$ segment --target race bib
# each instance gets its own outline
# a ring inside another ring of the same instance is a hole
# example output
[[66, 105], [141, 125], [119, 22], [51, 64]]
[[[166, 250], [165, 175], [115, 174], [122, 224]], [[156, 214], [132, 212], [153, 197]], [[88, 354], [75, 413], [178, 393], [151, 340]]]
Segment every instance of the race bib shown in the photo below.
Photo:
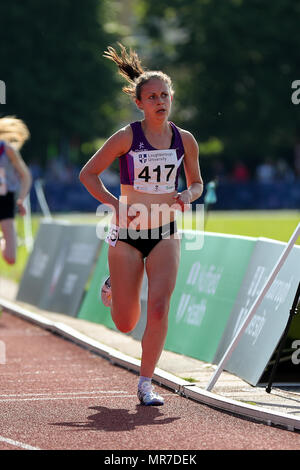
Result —
[[5, 195], [7, 194], [7, 190], [6, 177], [5, 170], [4, 168], [0, 168], [0, 195]]
[[115, 246], [117, 242], [120, 228], [117, 226], [113, 224], [111, 224], [109, 231], [106, 237], [105, 242], [112, 246]]
[[157, 150], [134, 152], [130, 152], [133, 158], [134, 164], [134, 190], [150, 193], [166, 193], [173, 192], [175, 189], [176, 176], [178, 167], [183, 157], [178, 162], [176, 149], [168, 149], [166, 150]]

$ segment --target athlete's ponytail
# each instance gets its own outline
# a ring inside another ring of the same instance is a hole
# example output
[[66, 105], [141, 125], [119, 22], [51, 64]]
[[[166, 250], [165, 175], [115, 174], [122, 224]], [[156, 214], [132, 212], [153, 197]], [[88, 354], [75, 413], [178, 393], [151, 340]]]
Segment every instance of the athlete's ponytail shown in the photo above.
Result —
[[174, 93], [171, 80], [169, 76], [160, 71], [145, 71], [142, 65], [137, 53], [130, 48], [129, 54], [121, 43], [118, 44], [121, 50], [119, 55], [114, 48], [108, 45], [107, 51], [104, 52], [104, 57], [110, 59], [118, 66], [120, 75], [121, 75], [129, 82], [129, 86], [125, 86], [121, 89], [133, 98], [141, 99], [141, 89], [143, 85], [153, 78], [159, 79], [167, 83], [170, 89], [170, 94]]
[[131, 96], [135, 96], [136, 83], [135, 82], [138, 77], [144, 73], [144, 69], [142, 68], [140, 60], [136, 52], [130, 49], [130, 53], [127, 53], [126, 48], [120, 43], [117, 44], [120, 46], [121, 51], [119, 56], [114, 47], [108, 46], [107, 51], [104, 52], [104, 57], [109, 59], [116, 63], [119, 69], [119, 73], [130, 83], [130, 86], [123, 87], [123, 91]]

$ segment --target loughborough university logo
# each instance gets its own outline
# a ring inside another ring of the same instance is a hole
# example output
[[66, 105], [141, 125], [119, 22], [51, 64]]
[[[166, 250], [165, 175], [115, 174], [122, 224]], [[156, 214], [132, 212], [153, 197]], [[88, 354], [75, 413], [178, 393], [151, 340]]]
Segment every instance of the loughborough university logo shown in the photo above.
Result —
[[138, 157], [140, 163], [146, 163], [147, 161], [147, 154], [139, 154]]

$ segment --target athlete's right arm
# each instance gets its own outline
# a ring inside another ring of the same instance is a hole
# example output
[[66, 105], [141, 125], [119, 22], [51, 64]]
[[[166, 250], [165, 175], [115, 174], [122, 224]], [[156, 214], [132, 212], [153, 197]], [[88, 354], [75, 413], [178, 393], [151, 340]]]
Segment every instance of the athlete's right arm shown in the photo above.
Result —
[[117, 198], [108, 191], [99, 177], [102, 172], [111, 165], [114, 160], [124, 154], [130, 149], [132, 141], [132, 133], [131, 126], [129, 125], [118, 131], [109, 138], [104, 144], [91, 158], [83, 167], [80, 173], [79, 178], [82, 183], [94, 198], [105, 204], [113, 206], [117, 212], [118, 210], [119, 202]]
[[23, 159], [19, 151], [11, 146], [7, 144], [5, 146], [7, 155], [18, 174], [21, 182], [20, 188], [16, 202], [20, 215], [25, 215], [26, 211], [23, 203], [25, 198], [29, 192], [31, 187], [32, 181], [32, 177], [29, 169]]

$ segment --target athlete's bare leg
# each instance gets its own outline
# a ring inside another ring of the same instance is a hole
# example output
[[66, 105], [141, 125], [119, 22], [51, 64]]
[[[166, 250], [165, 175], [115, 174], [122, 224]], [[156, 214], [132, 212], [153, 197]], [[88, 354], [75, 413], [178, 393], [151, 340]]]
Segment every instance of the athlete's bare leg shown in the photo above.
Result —
[[161, 240], [150, 253], [146, 262], [146, 270], [148, 278], [148, 299], [147, 322], [142, 341], [142, 358], [140, 375], [151, 378], [164, 346], [168, 325], [168, 315], [171, 296], [175, 287], [180, 257], [180, 241], [177, 237], [166, 240]]
[[137, 249], [126, 243], [119, 240], [115, 247], [109, 246], [108, 256], [110, 276], [111, 280], [112, 298], [112, 305], [111, 312], [112, 318], [117, 328], [123, 332], [129, 332], [133, 330], [139, 320], [141, 311], [140, 302], [140, 294], [144, 272], [144, 263], [142, 255]]
[[5, 261], [9, 264], [14, 264], [16, 260], [16, 234], [14, 222], [14, 219], [5, 219], [0, 222], [1, 229], [3, 234], [3, 238], [1, 238], [1, 249], [2, 255]]

